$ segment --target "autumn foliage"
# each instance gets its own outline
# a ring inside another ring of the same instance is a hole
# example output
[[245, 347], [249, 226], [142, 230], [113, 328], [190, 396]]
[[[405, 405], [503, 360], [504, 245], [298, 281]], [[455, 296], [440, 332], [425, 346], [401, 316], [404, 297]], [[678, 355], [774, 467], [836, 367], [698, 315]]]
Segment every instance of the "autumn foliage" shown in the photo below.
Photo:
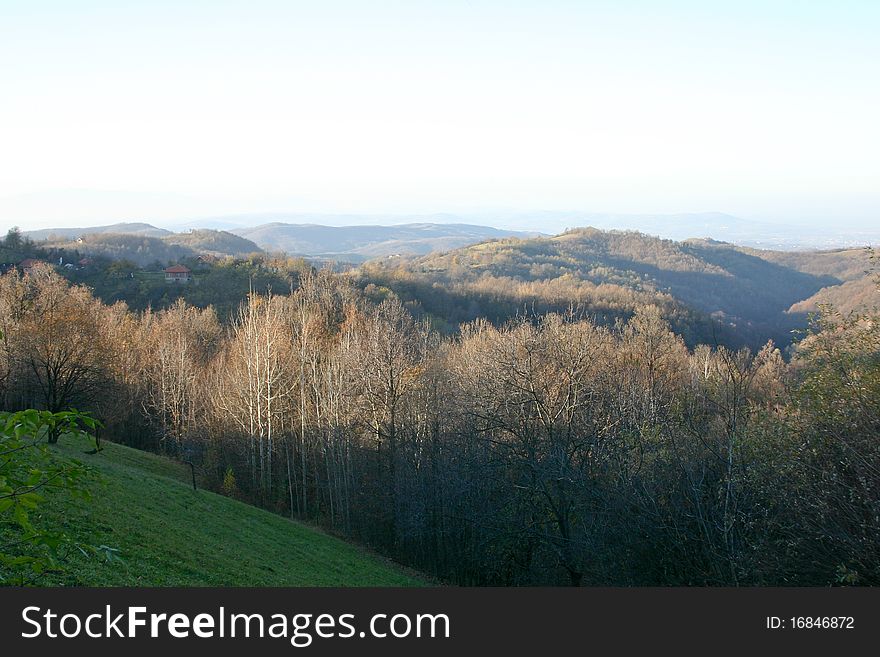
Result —
[[626, 317], [594, 322], [575, 312], [528, 312], [509, 322], [469, 321], [453, 333], [441, 333], [416, 316], [392, 293], [358, 288], [345, 275], [306, 271], [288, 294], [251, 294], [229, 318], [179, 301], [165, 310], [138, 312], [99, 303], [86, 288], [70, 285], [47, 266], [21, 276], [15, 272], [0, 277], [0, 398], [3, 408], [88, 409], [105, 424], [107, 438], [194, 462], [208, 486], [284, 514], [324, 525], [449, 582], [468, 584], [677, 585], [811, 585], [880, 583], [880, 343], [877, 316], [824, 314], [786, 358], [771, 342], [756, 351], [705, 344], [691, 346], [669, 325], [668, 306], [628, 297]]

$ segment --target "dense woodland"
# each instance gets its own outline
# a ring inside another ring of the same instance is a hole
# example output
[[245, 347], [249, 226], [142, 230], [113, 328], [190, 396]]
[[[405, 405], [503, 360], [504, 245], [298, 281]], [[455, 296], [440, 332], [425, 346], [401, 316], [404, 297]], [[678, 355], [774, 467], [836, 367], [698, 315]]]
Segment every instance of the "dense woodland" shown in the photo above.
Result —
[[[74, 283], [88, 285], [105, 304], [123, 300], [134, 310], [165, 309], [181, 298], [202, 309], [212, 305], [222, 319], [233, 313], [249, 291], [285, 293], [308, 267], [330, 265], [348, 272], [355, 285], [376, 302], [393, 293], [417, 317], [447, 335], [456, 334], [462, 324], [484, 318], [498, 325], [523, 314], [574, 313], [606, 327], [631, 318], [638, 306], [657, 305], [672, 328], [692, 348], [701, 343], [758, 349], [770, 338], [785, 351], [795, 332], [806, 327], [808, 314], [829, 303], [844, 312], [880, 304], [880, 293], [866, 272], [868, 261], [864, 249], [788, 252], [749, 249], [707, 239], [677, 242], [630, 231], [603, 231], [591, 228], [573, 229], [553, 237], [493, 239], [457, 249], [436, 251], [423, 256], [394, 255], [371, 260], [355, 268], [337, 259], [313, 255], [331, 247], [329, 234], [313, 244], [309, 237], [327, 227], [272, 224], [254, 229], [265, 239], [277, 235], [276, 249], [287, 243], [282, 234], [312, 255], [311, 263], [287, 253], [260, 251], [256, 244], [231, 233], [213, 230], [172, 233], [144, 224], [123, 224], [91, 229], [74, 229], [57, 237], [36, 232], [47, 239], [35, 243], [18, 235], [18, 249], [8, 249], [0, 242], [0, 270], [29, 257], [65, 265], [57, 270]], [[196, 285], [177, 287], [165, 285], [162, 268], [179, 262], [192, 269]], [[382, 227], [352, 227], [337, 248], [354, 245]], [[414, 225], [381, 229], [387, 232], [422, 236], [442, 226]], [[481, 227], [453, 226], [460, 240], [479, 239]], [[75, 266], [85, 255], [89, 266]], [[443, 240], [427, 240], [436, 248]]]
[[126, 260], [140, 267], [149, 266], [156, 262], [179, 261], [202, 254], [242, 257], [263, 252], [254, 242], [225, 231], [209, 230], [193, 230], [185, 233], [172, 233], [162, 236], [143, 233], [87, 233], [75, 238], [56, 237], [50, 234], [47, 239], [38, 243], [43, 248], [115, 260]]
[[533, 312], [466, 322], [456, 331], [439, 331], [415, 302], [404, 303], [391, 287], [328, 271], [273, 272], [287, 284], [247, 293], [230, 314], [177, 299], [159, 310], [104, 303], [87, 287], [73, 284], [50, 265], [36, 265], [25, 276], [14, 269], [0, 278], [0, 407], [89, 410], [106, 425], [101, 437], [193, 462], [208, 487], [292, 517], [314, 522], [451, 583], [506, 585], [805, 585], [880, 584], [880, 325], [877, 315], [823, 312], [785, 355], [771, 342], [752, 350], [686, 341], [672, 329], [674, 306], [647, 296], [628, 298], [626, 312], [597, 318], [573, 308], [561, 313], [532, 305]]
[[784, 349], [791, 342], [792, 332], [807, 326], [807, 313], [816, 310], [821, 302], [832, 301], [853, 310], [858, 304], [880, 303], [880, 297], [865, 270], [869, 264], [864, 249], [792, 253], [754, 250], [706, 239], [677, 242], [632, 231], [604, 231], [583, 227], [553, 237], [496, 240], [418, 258], [375, 260], [361, 267], [362, 285], [383, 285], [435, 321], [437, 327], [456, 330], [459, 323], [485, 317], [497, 322], [513, 316], [525, 306], [531, 312], [563, 312], [572, 306], [599, 323], [631, 317], [637, 305], [659, 305], [672, 326], [691, 347], [704, 343], [759, 349], [770, 338]]
[[[212, 255], [210, 251], [198, 251], [188, 247], [170, 254], [181, 257], [168, 259], [168, 242], [151, 237], [131, 234], [86, 235], [82, 244], [72, 240], [68, 243], [34, 242], [13, 229], [0, 243], [0, 274], [28, 258], [58, 265], [53, 269], [71, 283], [88, 287], [96, 298], [109, 305], [123, 300], [131, 310], [166, 309], [182, 299], [191, 305], [201, 308], [212, 306], [219, 316], [224, 319], [236, 311], [240, 303], [252, 291], [267, 294], [270, 290], [287, 293], [303, 272], [312, 267], [302, 258], [254, 253], [244, 257], [234, 257], [228, 254]], [[162, 270], [169, 265], [179, 263], [191, 268], [195, 285], [167, 285]], [[199, 247], [218, 246], [214, 237], [228, 235], [220, 231], [195, 231], [170, 237], [195, 240]], [[102, 239], [102, 244], [125, 245], [119, 253], [92, 250], [89, 245]], [[138, 254], [134, 261], [128, 258], [134, 251]], [[78, 264], [84, 257], [87, 265]]]

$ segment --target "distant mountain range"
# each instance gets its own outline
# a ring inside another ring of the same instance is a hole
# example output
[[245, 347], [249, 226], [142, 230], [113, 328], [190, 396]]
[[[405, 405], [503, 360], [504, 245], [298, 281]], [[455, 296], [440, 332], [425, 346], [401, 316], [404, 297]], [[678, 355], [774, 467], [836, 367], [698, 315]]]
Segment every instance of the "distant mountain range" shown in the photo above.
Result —
[[693, 236], [709, 231], [748, 243], [748, 230], [763, 230], [761, 226], [721, 214], [628, 218], [629, 225], [649, 226], [641, 232], [622, 230], [628, 224], [615, 215], [592, 215], [590, 221], [614, 225], [617, 230], [578, 227], [554, 236], [461, 223], [418, 223], [335, 226], [306, 223], [273, 222], [228, 230], [197, 229], [177, 233], [145, 223], [121, 223], [104, 226], [25, 232], [39, 244], [64, 248], [82, 254], [129, 260], [142, 267], [180, 261], [202, 254], [239, 257], [259, 252], [280, 253], [320, 260], [361, 264], [354, 277], [391, 289], [438, 322], [446, 322], [453, 330], [459, 323], [486, 316], [499, 321], [523, 311], [522, 299], [530, 299], [535, 308], [564, 310], [573, 304], [612, 321], [647, 303], [661, 304], [680, 332], [696, 340], [713, 341], [716, 326], [755, 346], [770, 337], [784, 345], [790, 342], [793, 330], [804, 327], [807, 313], [828, 302], [845, 311], [880, 304], [880, 294], [867, 270], [871, 265], [864, 248], [823, 250], [759, 249], [703, 237], [675, 240], [650, 236], [651, 228]]
[[342, 227], [367, 226], [398, 226], [408, 224], [462, 224], [494, 227], [505, 231], [552, 235], [560, 233], [570, 228], [591, 226], [605, 230], [634, 230], [667, 239], [710, 238], [743, 246], [767, 249], [792, 250], [809, 248], [826, 249], [858, 246], [880, 243], [880, 229], [856, 229], [844, 227], [831, 222], [824, 226], [800, 226], [745, 219], [721, 212], [654, 214], [593, 213], [576, 211], [544, 211], [516, 212], [500, 210], [492, 212], [479, 212], [420, 214], [360, 214], [278, 213], [239, 214], [200, 219], [167, 226], [174, 230], [194, 228], [215, 228], [237, 232], [250, 226], [281, 223], [299, 225], [314, 225]]
[[[404, 255], [420, 255], [453, 249], [491, 239], [533, 236], [537, 233], [511, 231], [482, 226], [462, 224], [419, 223], [388, 226], [371, 225], [349, 226], [331, 226], [312, 224], [289, 224], [276, 222], [253, 227], [232, 230], [194, 229], [184, 232], [174, 232], [144, 223], [123, 223], [93, 227], [47, 229], [23, 232], [25, 236], [35, 241], [76, 248], [87, 253], [102, 253], [116, 257], [126, 257], [140, 264], [195, 253], [238, 256], [262, 250], [335, 261], [360, 262], [377, 257]], [[169, 251], [171, 245], [184, 248]]]
[[151, 224], [132, 222], [85, 228], [62, 228], [27, 231], [31, 239], [42, 240], [52, 235], [71, 239], [96, 232], [146, 235], [156, 237], [198, 229], [210, 229], [232, 232], [252, 240], [266, 249], [303, 255], [355, 261], [398, 253], [415, 254], [460, 247], [480, 240], [520, 235], [557, 234], [569, 228], [592, 226], [604, 230], [634, 230], [667, 239], [709, 238], [747, 247], [781, 250], [846, 248], [880, 243], [880, 227], [857, 229], [843, 227], [831, 221], [821, 226], [799, 226], [750, 220], [719, 212], [663, 214], [619, 214], [553, 211], [517, 212], [500, 210], [493, 212], [414, 214], [253, 213], [217, 216], [163, 223], [161, 228]]
[[528, 237], [536, 234], [504, 230], [479, 225], [419, 223], [389, 226], [370, 225], [354, 226], [332, 226], [312, 224], [271, 223], [251, 228], [234, 229], [234, 233], [251, 240], [267, 251], [281, 251], [291, 254], [349, 261], [361, 261], [377, 257], [403, 255], [420, 255], [453, 249], [488, 240], [512, 237]]
[[[658, 237], [680, 241], [692, 238], [707, 238], [753, 248], [784, 250], [841, 248], [880, 243], [880, 229], [852, 229], [829, 222], [827, 226], [800, 226], [751, 220], [717, 212], [664, 214], [615, 214], [547, 211], [534, 213], [514, 213], [503, 215], [504, 225], [514, 229], [531, 225], [544, 234], [556, 234], [571, 228], [590, 226], [604, 230], [633, 230]], [[490, 220], [489, 215], [473, 217], [479, 223]]]

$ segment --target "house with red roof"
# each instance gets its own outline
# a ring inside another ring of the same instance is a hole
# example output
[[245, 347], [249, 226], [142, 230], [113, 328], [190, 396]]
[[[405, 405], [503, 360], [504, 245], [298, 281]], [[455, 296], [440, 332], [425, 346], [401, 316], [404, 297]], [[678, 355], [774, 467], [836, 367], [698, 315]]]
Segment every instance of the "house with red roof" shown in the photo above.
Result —
[[191, 270], [183, 265], [177, 264], [164, 269], [166, 283], [188, 283], [191, 278]]

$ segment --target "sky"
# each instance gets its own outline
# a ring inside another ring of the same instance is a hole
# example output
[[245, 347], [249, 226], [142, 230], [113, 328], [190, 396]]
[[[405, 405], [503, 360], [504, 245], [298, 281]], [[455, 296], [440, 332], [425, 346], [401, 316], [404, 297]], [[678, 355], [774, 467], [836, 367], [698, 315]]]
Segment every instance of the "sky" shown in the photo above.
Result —
[[838, 225], [864, 228], [880, 225], [880, 1], [575, 1], [385, 0], [381, 2], [325, 1], [0, 0], [0, 230], [16, 224], [25, 229], [127, 220], [165, 221], [176, 218], [255, 212], [410, 213], [564, 210], [611, 213], [720, 212], [796, 226]]

